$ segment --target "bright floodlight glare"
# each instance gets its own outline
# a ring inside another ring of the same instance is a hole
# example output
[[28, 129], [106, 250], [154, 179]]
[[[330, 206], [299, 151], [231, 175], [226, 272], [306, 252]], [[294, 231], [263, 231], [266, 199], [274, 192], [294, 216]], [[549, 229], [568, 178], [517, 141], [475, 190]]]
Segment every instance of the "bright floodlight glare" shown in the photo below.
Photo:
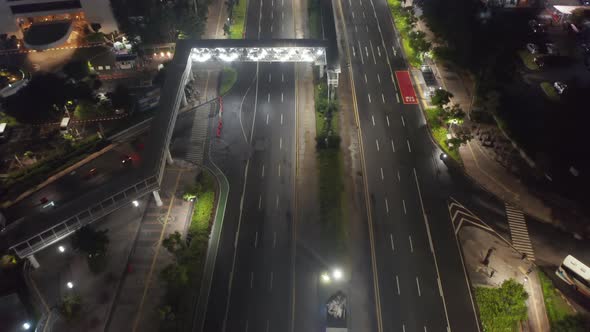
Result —
[[335, 280], [338, 280], [342, 278], [342, 274], [343, 275], [341, 270], [337, 268], [333, 270], [332, 274]]
[[74, 286], [73, 282], [69, 281], [66, 283], [66, 286], [70, 289], [72, 289]]
[[58, 251], [61, 253], [64, 253], [65, 251], [65, 247], [63, 245], [59, 245], [58, 247]]
[[327, 272], [326, 274], [325, 271], [323, 274], [322, 272], [321, 278], [322, 282], [326, 283], [330, 282], [330, 277]]
[[31, 328], [31, 324], [29, 322], [25, 322], [22, 324], [22, 328], [25, 330], [29, 330]]
[[134, 207], [138, 207], [139, 206], [139, 202], [137, 200], [133, 200], [135, 201], [132, 201], [132, 203]]

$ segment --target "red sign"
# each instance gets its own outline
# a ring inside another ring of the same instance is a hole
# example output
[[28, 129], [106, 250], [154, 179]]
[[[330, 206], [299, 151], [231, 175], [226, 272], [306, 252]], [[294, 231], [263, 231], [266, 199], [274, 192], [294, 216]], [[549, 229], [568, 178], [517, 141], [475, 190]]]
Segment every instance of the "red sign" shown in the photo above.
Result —
[[409, 71], [396, 71], [395, 73], [398, 84], [401, 93], [402, 99], [403, 104], [418, 104], [418, 99], [412, 84]]

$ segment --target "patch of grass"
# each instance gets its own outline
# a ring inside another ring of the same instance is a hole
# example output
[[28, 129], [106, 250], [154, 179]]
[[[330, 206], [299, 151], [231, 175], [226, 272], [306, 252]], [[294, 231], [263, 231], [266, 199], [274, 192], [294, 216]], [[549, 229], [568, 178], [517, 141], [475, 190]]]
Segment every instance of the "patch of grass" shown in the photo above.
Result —
[[237, 71], [233, 68], [229, 67], [225, 67], [227, 68], [224, 68], [221, 74], [220, 95], [224, 95], [225, 94], [232, 88], [235, 83], [237, 79]]
[[439, 108], [430, 108], [425, 110], [426, 115], [426, 119], [431, 130], [433, 136], [435, 140], [443, 150], [443, 151], [457, 162], [462, 163], [459, 152], [458, 151], [458, 147], [449, 148], [447, 141], [447, 136], [448, 132], [446, 124], [441, 120], [441, 114], [443, 111]]
[[238, 0], [240, 1], [233, 6], [231, 27], [230, 28], [230, 39], [243, 39], [243, 35], [245, 27], [245, 21], [247, 6], [247, 0]]
[[412, 26], [411, 26], [408, 14], [403, 9], [400, 0], [387, 0], [388, 5], [394, 20], [394, 24], [397, 30], [401, 36], [403, 49], [409, 64], [413, 67], [417, 68], [421, 66], [422, 61], [416, 51], [411, 47], [408, 34], [412, 31]]
[[543, 82], [539, 85], [549, 100], [555, 101], [559, 101], [560, 97], [556, 90], [552, 85], [551, 83], [547, 82]]
[[314, 39], [320, 39], [321, 35], [321, 26], [320, 9], [319, 0], [308, 0], [308, 23], [310, 31], [311, 36], [310, 37]]
[[584, 318], [576, 314], [572, 309], [560, 295], [557, 289], [553, 285], [552, 281], [542, 272], [538, 273], [541, 283], [542, 289], [547, 315], [549, 319], [551, 327], [551, 331], [566, 332], [580, 332], [587, 331], [588, 323]]
[[7, 127], [10, 127], [19, 125], [19, 123], [14, 117], [7, 114], [3, 112], [0, 112], [0, 123], [7, 123]]
[[328, 246], [339, 250], [344, 250], [346, 241], [346, 228], [344, 219], [342, 202], [344, 189], [342, 164], [343, 164], [342, 156], [339, 148], [329, 148], [325, 149], [319, 149], [317, 156], [319, 171], [319, 198], [321, 227], [327, 241], [331, 242]]
[[520, 50], [519, 49], [518, 54], [521, 59], [523, 63], [528, 69], [533, 70], [539, 70], [539, 66], [534, 62], [535, 55], [531, 54], [531, 53], [525, 50]]

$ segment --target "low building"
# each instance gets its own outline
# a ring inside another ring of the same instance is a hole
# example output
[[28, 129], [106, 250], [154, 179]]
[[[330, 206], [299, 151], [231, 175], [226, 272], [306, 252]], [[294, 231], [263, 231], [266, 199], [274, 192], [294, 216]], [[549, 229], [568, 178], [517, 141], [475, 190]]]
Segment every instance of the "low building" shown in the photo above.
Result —
[[[50, 43], [62, 42], [68, 39], [68, 37], [72, 30], [71, 28], [61, 29], [52, 26], [51, 22], [56, 22], [56, 24], [63, 26], [65, 22], [97, 23], [101, 25], [101, 32], [108, 33], [118, 30], [117, 24], [111, 9], [110, 0], [62, 0], [58, 1], [40, 0], [2, 0], [0, 3], [0, 34], [14, 35], [20, 39], [25, 39], [26, 32], [32, 29], [35, 34], [39, 34], [39, 30], [47, 28], [54, 32], [60, 30], [59, 36], [55, 37]], [[36, 46], [37, 49], [43, 49], [43, 47]]]

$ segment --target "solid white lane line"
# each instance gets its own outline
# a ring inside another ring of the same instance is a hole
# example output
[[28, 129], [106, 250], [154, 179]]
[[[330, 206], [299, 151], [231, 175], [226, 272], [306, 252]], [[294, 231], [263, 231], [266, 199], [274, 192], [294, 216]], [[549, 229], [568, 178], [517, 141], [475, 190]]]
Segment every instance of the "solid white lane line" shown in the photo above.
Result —
[[272, 247], [275, 248], [276, 248], [276, 232], [274, 232], [273, 235], [273, 243]]
[[393, 238], [393, 236], [390, 232], [390, 240], [392, 251], [395, 251], [395, 248]]
[[386, 211], [387, 215], [389, 212], [389, 210], [388, 201], [386, 197], [384, 200], [385, 201]]
[[377, 78], [379, 83], [381, 83], [380, 76], [381, 75], [377, 74]]
[[384, 180], [384, 175], [383, 168], [380, 168], [380, 171], [382, 180]]
[[404, 214], [407, 214], [406, 205], [405, 204], [405, 200], [402, 199], [403, 206]]
[[401, 117], [402, 124], [405, 128], [405, 121], [403, 115]]
[[411, 152], [411, 148], [410, 145], [409, 140], [407, 140], [407, 144], [409, 152]]
[[[395, 80], [393, 74], [390, 75], [391, 80], [394, 85], [395, 88], [396, 84], [395, 86]], [[397, 92], [397, 89], [396, 90]]]
[[400, 291], [399, 280], [398, 276], [396, 274], [396, 279], [397, 291], [398, 295], [400, 295]]
[[399, 95], [396, 93], [397, 104], [398, 103], [400, 103]]
[[364, 77], [365, 83], [367, 83], [367, 77], [365, 72]]
[[409, 242], [411, 253], [413, 253], [413, 244], [412, 239], [410, 234], [409, 237]]
[[377, 139], [376, 140], [376, 146], [378, 152], [380, 149], [379, 143]]
[[281, 102], [285, 101], [284, 100], [284, 94], [285, 93], [281, 92]]
[[269, 113], [267, 113], [266, 118], [266, 123], [268, 126], [269, 122]]
[[283, 114], [281, 114], [280, 121], [281, 126], [283, 123]]
[[250, 285], [251, 290], [253, 287], [253, 282], [254, 274], [255, 273], [251, 272]]
[[270, 93], [268, 93], [268, 95], [267, 102], [270, 103]]
[[418, 295], [421, 296], [421, 291], [418, 277], [416, 277], [416, 283], [417, 287]]
[[261, 194], [259, 197], [258, 204], [258, 210], [261, 210], [261, 206], [262, 200]]
[[374, 64], [376, 65], [376, 61], [374, 49], [372, 43], [371, 39], [370, 41], [371, 53], [374, 60]]
[[381, 93], [382, 101], [382, 103], [385, 103], [385, 100], [384, 95], [385, 94]]
[[272, 290], [273, 286], [273, 273], [271, 270], [270, 275], [270, 282], [269, 289]]
[[371, 102], [371, 96], [368, 92], [368, 100], [370, 104]]
[[278, 167], [278, 177], [282, 176], [281, 175], [281, 165], [279, 162]]
[[255, 234], [254, 247], [257, 248], [258, 238], [258, 233], [257, 230]]
[[387, 115], [386, 118], [387, 125], [389, 128], [390, 124], [389, 118]]
[[391, 143], [392, 150], [395, 154], [395, 147], [393, 139], [392, 138]]

